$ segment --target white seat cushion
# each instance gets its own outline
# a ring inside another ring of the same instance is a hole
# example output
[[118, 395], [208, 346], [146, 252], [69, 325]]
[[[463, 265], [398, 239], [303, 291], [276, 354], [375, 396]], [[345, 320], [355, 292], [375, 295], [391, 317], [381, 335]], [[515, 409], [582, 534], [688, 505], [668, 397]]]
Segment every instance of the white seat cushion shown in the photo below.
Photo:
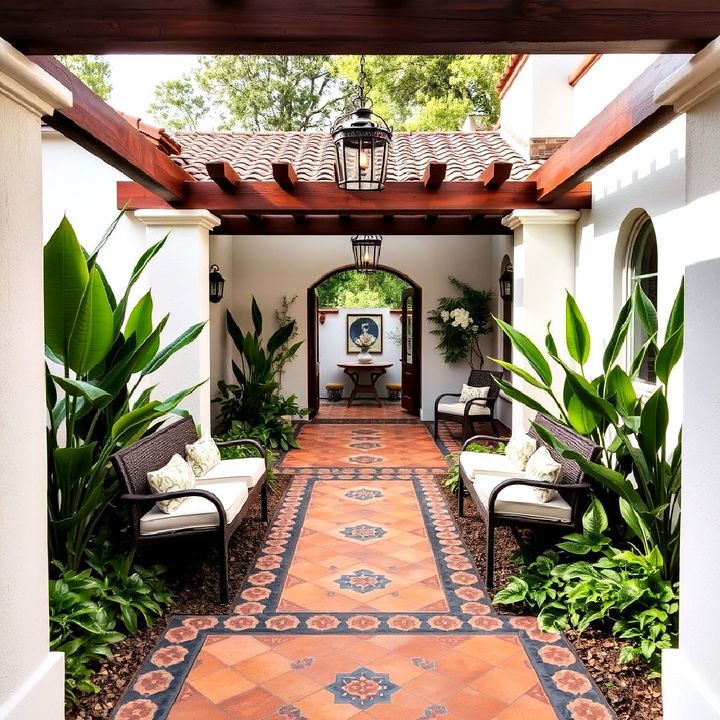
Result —
[[[443, 413], [461, 416], [464, 416], [466, 403], [455, 402], [457, 403], [439, 403], [438, 408], [438, 412]], [[483, 415], [490, 415], [491, 411], [488, 407], [474, 404], [470, 407], [470, 416]]]
[[493, 453], [484, 453], [469, 451], [463, 451], [460, 456], [460, 462], [465, 474], [469, 479], [473, 479], [476, 473], [481, 472], [490, 472], [501, 473], [508, 475], [517, 472], [506, 455]]
[[[571, 507], [559, 494], [548, 502], [542, 502], [535, 494], [532, 487], [523, 485], [513, 485], [502, 490], [496, 499], [494, 509], [496, 514], [503, 515], [511, 515], [531, 518], [567, 521], [571, 520]], [[495, 487], [502, 482], [513, 477], [523, 477], [525, 473], [517, 472], [513, 474], [476, 474], [473, 485], [483, 505], [487, 508], [490, 494]]]
[[[151, 535], [191, 528], [218, 527], [218, 514], [214, 505], [207, 499], [195, 496], [186, 498], [180, 506], [170, 513], [164, 513], [155, 506], [140, 518], [140, 535]], [[212, 492], [221, 502], [225, 510], [228, 524], [236, 517], [248, 497], [248, 486], [243, 480], [237, 480], [233, 482], [208, 483], [198, 488]]]
[[217, 482], [219, 481], [240, 479], [246, 482], [248, 488], [254, 487], [260, 479], [265, 471], [265, 462], [263, 458], [236, 458], [221, 461], [205, 474], [196, 478], [197, 487], [203, 487], [205, 481]]

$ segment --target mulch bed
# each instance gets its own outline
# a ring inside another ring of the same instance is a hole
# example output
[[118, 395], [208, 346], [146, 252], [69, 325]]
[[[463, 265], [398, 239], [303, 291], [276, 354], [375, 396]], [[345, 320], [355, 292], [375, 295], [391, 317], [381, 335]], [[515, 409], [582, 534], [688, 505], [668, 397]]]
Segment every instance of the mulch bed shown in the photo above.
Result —
[[[161, 551], [172, 552], [171, 546], [156, 551], [156, 555], [145, 551], [137, 557], [140, 564], [161, 563], [168, 567], [166, 578], [175, 600], [171, 608], [150, 627], [144, 629], [113, 646], [114, 660], [103, 664], [91, 680], [100, 687], [100, 693], [81, 696], [80, 707], [66, 711], [66, 720], [98, 720], [108, 718], [121, 695], [164, 631], [171, 616], [176, 615], [228, 614], [235, 603], [221, 605], [218, 601], [218, 570], [216, 550], [206, 543], [195, 547], [187, 545], [172, 559]], [[230, 544], [230, 567], [229, 592], [231, 599], [238, 595], [244, 577], [253, 563], [267, 530], [267, 525], [260, 522], [259, 497], [236, 532]], [[280, 504], [291, 477], [290, 475], [280, 475], [268, 497], [269, 516], [272, 517]]]
[[[592, 629], [580, 634], [572, 630], [565, 633], [578, 655], [618, 716], [619, 720], [663, 720], [660, 678], [649, 678], [647, 665], [639, 659], [621, 666], [617, 661], [622, 644], [606, 632]], [[455, 520], [483, 578], [486, 566], [485, 555], [485, 527], [482, 518], [474, 513], [472, 501], [465, 500], [465, 517], [460, 518], [457, 514], [456, 496], [447, 487], [441, 486]], [[510, 559], [511, 555], [518, 550], [518, 544], [510, 529], [505, 527], [495, 529], [495, 592], [503, 587], [508, 576], [516, 573], [519, 569]], [[523, 612], [520, 607], [497, 606], [500, 612]], [[552, 536], [536, 539], [550, 545]], [[534, 537], [523, 531], [523, 541]]]

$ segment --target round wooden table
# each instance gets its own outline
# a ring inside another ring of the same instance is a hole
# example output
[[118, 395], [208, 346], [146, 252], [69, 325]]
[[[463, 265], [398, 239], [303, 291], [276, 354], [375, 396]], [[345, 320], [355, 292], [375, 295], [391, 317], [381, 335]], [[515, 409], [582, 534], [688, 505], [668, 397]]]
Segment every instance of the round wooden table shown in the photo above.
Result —
[[[372, 395], [378, 406], [382, 407], [382, 403], [375, 386], [377, 381], [393, 364], [389, 362], [380, 362], [364, 363], [348, 361], [336, 364], [353, 380], [354, 387], [348, 400], [347, 407], [350, 407], [359, 392]], [[360, 373], [364, 371], [368, 371], [370, 375], [370, 383], [360, 383]]]

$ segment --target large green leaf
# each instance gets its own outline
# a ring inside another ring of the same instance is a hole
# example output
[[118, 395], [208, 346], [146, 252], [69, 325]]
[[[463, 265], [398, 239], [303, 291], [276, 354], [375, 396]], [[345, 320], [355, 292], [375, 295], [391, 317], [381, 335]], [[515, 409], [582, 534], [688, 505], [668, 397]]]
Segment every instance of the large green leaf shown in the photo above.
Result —
[[566, 341], [568, 352], [573, 359], [582, 366], [586, 364], [590, 351], [590, 336], [587, 325], [575, 300], [569, 292], [567, 292], [566, 303]]
[[269, 339], [267, 345], [267, 350], [270, 355], [272, 355], [290, 339], [295, 329], [295, 321], [288, 323], [277, 330]]
[[638, 439], [645, 452], [646, 456], [655, 454], [665, 442], [667, 428], [669, 420], [669, 412], [667, 402], [662, 388], [658, 388], [648, 400], [642, 410], [641, 415], [640, 434]]
[[684, 327], [681, 325], [674, 333], [667, 338], [664, 344], [658, 351], [655, 362], [655, 369], [657, 377], [665, 384], [667, 385], [672, 370], [679, 360], [683, 351]]
[[525, 406], [552, 417], [551, 413], [537, 401], [524, 393], [518, 390], [508, 383], [502, 380], [496, 378], [496, 382], [508, 397], [519, 402]]
[[231, 310], [226, 310], [226, 323], [228, 332], [232, 339], [239, 353], [243, 351], [243, 346], [244, 336], [242, 331], [234, 319], [230, 311]]
[[587, 409], [609, 422], [614, 423], [617, 421], [617, 414], [614, 407], [606, 400], [599, 395], [595, 387], [580, 375], [565, 366], [566, 379], [579, 401], [583, 403]]
[[88, 382], [81, 381], [76, 379], [66, 378], [61, 376], [53, 375], [52, 378], [68, 395], [75, 397], [81, 397], [94, 407], [101, 408], [105, 406], [113, 397], [101, 388]]
[[[94, 443], [76, 447], [56, 448], [53, 454], [54, 482], [57, 492], [55, 496], [50, 496], [50, 509], [52, 518], [58, 522], [61, 518], [71, 516], [78, 508], [78, 499], [81, 495], [84, 479], [92, 470], [93, 464]], [[52, 511], [57, 507], [57, 514]]]
[[252, 321], [254, 326], [255, 336], [258, 337], [262, 334], [263, 322], [262, 314], [256, 301], [255, 297], [253, 295], [251, 306], [251, 311]]
[[145, 342], [153, 333], [152, 315], [153, 311], [153, 300], [149, 290], [138, 302], [131, 312], [125, 327], [124, 333], [127, 338], [134, 333], [139, 348], [132, 366], [133, 372], [137, 372], [144, 368], [156, 354], [160, 346], [160, 333], [155, 333], [151, 342]]
[[573, 393], [566, 402], [566, 410], [568, 418], [574, 429], [579, 433], [583, 435], [589, 435], [597, 428], [598, 424], [597, 418], [593, 412], [587, 408], [585, 404]]
[[157, 416], [156, 409], [160, 403], [159, 401], [151, 401], [145, 405], [135, 409], [125, 414], [116, 420], [112, 427], [111, 432], [112, 437], [120, 441], [123, 434], [143, 423], [150, 422]]
[[657, 311], [653, 304], [641, 288], [640, 283], [636, 283], [633, 292], [633, 299], [635, 312], [648, 336], [653, 337], [657, 334], [658, 328]]
[[594, 497], [582, 518], [582, 524], [586, 533], [591, 536], [598, 536], [603, 534], [608, 528], [608, 522], [607, 515], [602, 505], [598, 499]]
[[113, 324], [113, 313], [108, 300], [102, 280], [96, 268], [92, 268], [69, 338], [67, 362], [70, 368], [78, 375], [85, 374], [103, 359], [112, 346], [114, 341]]
[[633, 302], [633, 296], [631, 295], [620, 310], [613, 332], [603, 355], [603, 368], [606, 373], [617, 358], [624, 343], [630, 326], [634, 307]]
[[488, 357], [488, 359], [506, 369], [512, 373], [520, 377], [531, 385], [540, 389], [547, 390], [549, 389], [540, 381], [527, 371], [511, 363], [495, 358]]
[[535, 371], [540, 379], [549, 387], [552, 383], [552, 375], [549, 364], [535, 344], [525, 335], [516, 330], [511, 326], [498, 318], [494, 318], [498, 325], [509, 338], [514, 347], [527, 359], [530, 365]]
[[625, 418], [635, 415], [637, 410], [638, 400], [634, 387], [630, 378], [619, 366], [614, 366], [607, 377], [605, 390], [607, 399], [615, 406], [621, 416]]
[[175, 353], [192, 342], [202, 331], [207, 321], [192, 325], [172, 342], [160, 351], [146, 367], [142, 370], [142, 376], [147, 375], [155, 371], [165, 363]]
[[628, 501], [621, 497], [619, 500], [619, 506], [621, 514], [628, 526], [643, 544], [646, 549], [651, 542], [651, 534], [646, 524], [639, 513], [633, 507]]
[[95, 266], [99, 253], [106, 243], [114, 231], [120, 220], [126, 212], [127, 204], [119, 213], [104, 233], [100, 241], [87, 260], [88, 270]]
[[673, 304], [666, 329], [665, 342], [684, 325], [684, 278], [683, 278], [675, 298]]
[[640, 371], [645, 357], [651, 345], [653, 345], [655, 341], [655, 336], [649, 338], [638, 351], [633, 360], [630, 367], [629, 372], [630, 377], [634, 379]]
[[44, 266], [44, 306], [45, 342], [55, 356], [64, 362], [67, 356], [70, 337], [75, 319], [88, 283], [89, 273], [83, 252], [72, 227], [67, 218], [64, 217], [43, 250]]

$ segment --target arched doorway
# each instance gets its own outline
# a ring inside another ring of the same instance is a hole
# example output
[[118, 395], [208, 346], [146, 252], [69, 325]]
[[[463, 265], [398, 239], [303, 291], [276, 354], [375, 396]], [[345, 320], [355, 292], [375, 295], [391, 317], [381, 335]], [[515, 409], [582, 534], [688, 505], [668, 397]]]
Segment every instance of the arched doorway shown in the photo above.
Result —
[[[421, 400], [421, 348], [422, 326], [422, 288], [407, 275], [389, 266], [378, 265], [378, 270], [390, 273], [398, 277], [408, 284], [409, 288], [403, 293], [401, 322], [402, 332], [400, 361], [402, 368], [402, 407], [411, 415], [419, 415]], [[342, 272], [355, 269], [355, 265], [344, 265], [327, 272], [307, 288], [308, 404], [311, 419], [317, 414], [320, 403], [320, 368], [317, 287], [332, 276]]]

